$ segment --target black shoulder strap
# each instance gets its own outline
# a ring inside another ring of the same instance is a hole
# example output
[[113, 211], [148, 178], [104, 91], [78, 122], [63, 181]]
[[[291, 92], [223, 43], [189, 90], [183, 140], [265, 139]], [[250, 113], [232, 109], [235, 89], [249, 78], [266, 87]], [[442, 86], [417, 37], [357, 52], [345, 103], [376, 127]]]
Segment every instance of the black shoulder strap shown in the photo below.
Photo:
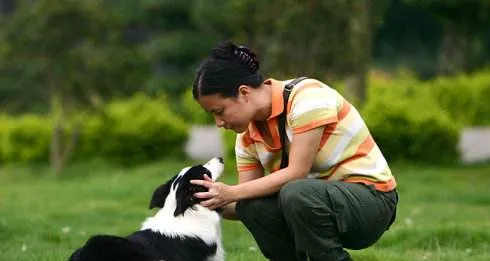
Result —
[[288, 154], [286, 150], [286, 124], [287, 110], [287, 106], [290, 94], [295, 85], [304, 80], [308, 78], [309, 77], [300, 77], [295, 79], [290, 82], [284, 87], [283, 96], [284, 107], [283, 111], [280, 115], [278, 121], [279, 119], [279, 123], [278, 127], [280, 138], [282, 150], [281, 158], [281, 162], [280, 169], [284, 168], [288, 166]]

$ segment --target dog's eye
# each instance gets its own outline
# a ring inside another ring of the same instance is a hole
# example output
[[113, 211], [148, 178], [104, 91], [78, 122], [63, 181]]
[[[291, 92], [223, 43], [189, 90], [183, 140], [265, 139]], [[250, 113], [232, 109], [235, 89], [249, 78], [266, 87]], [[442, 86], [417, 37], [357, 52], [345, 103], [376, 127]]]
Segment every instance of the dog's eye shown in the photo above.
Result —
[[204, 187], [200, 186], [190, 186], [189, 189], [190, 192], [204, 192], [208, 190]]

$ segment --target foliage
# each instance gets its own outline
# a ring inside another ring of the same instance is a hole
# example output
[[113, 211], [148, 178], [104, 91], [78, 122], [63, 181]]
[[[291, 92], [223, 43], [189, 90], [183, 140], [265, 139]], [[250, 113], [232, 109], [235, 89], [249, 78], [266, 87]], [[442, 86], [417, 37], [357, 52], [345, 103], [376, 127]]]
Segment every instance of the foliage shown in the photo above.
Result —
[[[40, 0], [31, 3], [27, 2], [12, 14], [2, 21], [0, 33], [0, 80], [21, 104], [30, 103], [50, 107], [53, 118], [53, 133], [50, 148], [50, 160], [55, 171], [60, 172], [72, 154], [72, 142], [62, 145], [60, 134], [60, 130], [66, 127], [66, 119], [73, 117], [73, 113], [86, 109], [98, 109], [99, 105], [93, 100], [110, 97], [130, 95], [145, 83], [149, 67], [142, 54], [136, 46], [128, 43], [124, 38], [122, 23], [111, 14], [105, 12], [107, 2], [94, 0], [81, 1], [71, 0]], [[25, 94], [31, 91], [36, 99], [28, 100], [33, 96]], [[17, 78], [23, 79], [17, 84]]]
[[[261, 62], [261, 73], [291, 78], [304, 75], [321, 79], [350, 77], [348, 87], [349, 95], [362, 103], [365, 99], [365, 93], [366, 83], [365, 78], [371, 59], [371, 52], [373, 39], [387, 6], [387, 0], [368, 1], [364, 0], [351, 1], [337, 0], [323, 1], [305, 0], [270, 1], [244, 0], [227, 1], [223, 3], [217, 0], [204, 1], [200, 0], [195, 10], [195, 14], [201, 22], [199, 27], [212, 32], [222, 32], [226, 36], [244, 44], [251, 46], [259, 55]], [[219, 6], [217, 11], [215, 6]]]
[[490, 21], [490, 2], [483, 0], [460, 1], [446, 0], [404, 0], [409, 4], [422, 7], [428, 11], [436, 15], [445, 22], [458, 27], [462, 30], [485, 30], [485, 24]]
[[490, 97], [490, 70], [479, 71], [472, 74], [462, 74], [451, 77], [440, 77], [425, 83], [421, 86], [434, 100], [442, 109], [448, 113], [453, 121], [464, 126], [490, 125]]
[[86, 137], [97, 140], [92, 146], [98, 146], [92, 150], [88, 150], [97, 155], [99, 152], [102, 157], [107, 158], [114, 159], [121, 163], [130, 164], [143, 162], [158, 159], [165, 156], [173, 156], [177, 157], [183, 155], [183, 145], [187, 138], [186, 126], [182, 120], [169, 110], [168, 103], [165, 98], [155, 99], [148, 99], [144, 94], [139, 94], [126, 101], [115, 101], [108, 104], [105, 108], [101, 126], [94, 123], [95, 128], [100, 127], [99, 133], [99, 137], [90, 136]]
[[[179, 97], [188, 86], [200, 61], [218, 41], [229, 38], [251, 46], [260, 54], [262, 72], [278, 77], [293, 77], [307, 75], [325, 80], [338, 80], [347, 74], [367, 71], [371, 61], [371, 49], [375, 51], [375, 65], [389, 69], [408, 66], [427, 77], [438, 72], [437, 57], [446, 33], [450, 28], [456, 37], [469, 39], [463, 50], [468, 50], [471, 70], [488, 63], [490, 36], [485, 26], [488, 21], [488, 4], [484, 1], [366, 0], [349, 1], [247, 0], [189, 0], [101, 1], [49, 0], [29, 1], [16, 1], [16, 11], [0, 18], [0, 106], [16, 112], [33, 111], [47, 111], [52, 100], [51, 94], [56, 90], [67, 96], [71, 106], [86, 108], [95, 95], [107, 99], [114, 97], [129, 96], [141, 89], [153, 96], [163, 91]], [[460, 55], [451, 55], [451, 50], [444, 52], [455, 59]], [[443, 59], [439, 64], [450, 64]]]
[[[0, 38], [0, 82], [10, 93], [0, 93], [0, 95], [10, 95], [3, 98], [16, 99], [21, 103], [29, 102], [30, 106], [40, 104], [50, 104], [52, 96], [59, 96], [65, 103], [69, 103], [73, 106], [91, 104], [91, 97], [95, 94], [103, 97], [132, 94], [136, 88], [141, 88], [147, 76], [149, 66], [139, 48], [124, 39], [124, 24], [111, 14], [104, 2], [92, 0], [85, 1], [65, 0], [40, 0], [32, 3], [24, 3], [12, 14], [2, 19]], [[30, 99], [33, 95], [36, 99]]]
[[[201, 22], [199, 26], [204, 30], [215, 32], [221, 32], [226, 36], [251, 45], [263, 58], [264, 72], [290, 76], [294, 75], [305, 74], [323, 79], [330, 73], [349, 73], [369, 61], [372, 34], [381, 20], [386, 6], [386, 1], [378, 0], [371, 4], [366, 1], [301, 1], [294, 0], [284, 1], [265, 1], [247, 0], [227, 1], [219, 4], [209, 4], [209, 1], [201, 0], [197, 2], [194, 14]], [[363, 20], [366, 13], [369, 17], [368, 21]]]
[[2, 124], [0, 124], [0, 162], [13, 162], [17, 161], [26, 162], [47, 161], [49, 153], [49, 149], [51, 133], [51, 119], [48, 117], [33, 115], [25, 115], [15, 118], [4, 115], [0, 115], [0, 120]]
[[485, 0], [458, 1], [446, 0], [403, 0], [410, 6], [420, 8], [437, 19], [442, 28], [443, 34], [438, 52], [438, 73], [445, 74], [454, 75], [461, 72], [470, 72], [488, 63], [488, 47], [489, 42], [488, 35], [488, 24], [490, 21], [490, 2]]
[[235, 151], [236, 133], [230, 130], [221, 129], [221, 135], [223, 143], [223, 154], [226, 170], [234, 174], [236, 171], [236, 164]]
[[193, 97], [191, 88], [189, 88], [181, 95], [179, 106], [179, 110], [183, 117], [186, 122], [194, 124], [214, 124], [214, 120], [211, 114], [206, 112], [196, 101]]
[[146, 89], [152, 92], [163, 89], [163, 85], [166, 92], [177, 96], [181, 95], [188, 86], [201, 59], [210, 52], [210, 48], [218, 41], [219, 35], [200, 30], [198, 25], [204, 21], [194, 19], [192, 12], [197, 0], [137, 1], [139, 4], [131, 3], [136, 1], [126, 0], [125, 2], [136, 5], [142, 16], [136, 23], [141, 27], [148, 31], [150, 35], [143, 43], [146, 56], [150, 59], [154, 69], [154, 73], [150, 78], [150, 82]]
[[[187, 139], [186, 123], [171, 111], [165, 98], [151, 99], [139, 93], [130, 99], [110, 102], [102, 109], [103, 113], [99, 114], [85, 114], [75, 121], [83, 122], [80, 131], [80, 137], [76, 146], [75, 158], [79, 160], [90, 158], [104, 158], [120, 164], [132, 164], [152, 161], [165, 157], [176, 157], [183, 156], [183, 146]], [[7, 116], [1, 116], [2, 123], [0, 127], [0, 161], [7, 162], [23, 162], [44, 161], [48, 160], [51, 131], [51, 117], [45, 117], [34, 115], [27, 115], [15, 118]], [[67, 125], [65, 132], [74, 126]]]
[[431, 97], [423, 94], [417, 80], [408, 76], [403, 76], [394, 80], [390, 79], [378, 80], [372, 78], [369, 90], [369, 99], [361, 113], [375, 140], [383, 153], [388, 160], [397, 160], [402, 159], [416, 161], [439, 162], [455, 162], [458, 157], [457, 146], [461, 125], [453, 121], [447, 113], [431, 100]]

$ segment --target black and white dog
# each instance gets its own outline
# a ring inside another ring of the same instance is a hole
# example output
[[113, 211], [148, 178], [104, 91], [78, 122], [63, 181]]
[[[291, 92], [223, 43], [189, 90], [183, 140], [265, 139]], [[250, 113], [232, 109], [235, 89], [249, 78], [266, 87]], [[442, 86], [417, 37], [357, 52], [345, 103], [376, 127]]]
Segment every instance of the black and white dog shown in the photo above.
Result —
[[107, 235], [96, 235], [91, 237], [84, 246], [76, 250], [70, 257], [69, 261], [220, 261], [224, 260], [224, 252], [221, 241], [221, 224], [219, 214], [198, 204], [200, 199], [193, 197], [194, 193], [208, 190], [201, 186], [191, 184], [189, 180], [198, 179], [204, 179], [204, 175], [208, 175], [212, 180], [217, 180], [223, 172], [224, 166], [222, 158], [214, 158], [203, 165], [197, 165], [183, 169], [169, 181], [155, 190], [150, 203], [150, 209], [156, 207], [161, 208], [154, 216], [147, 219], [142, 225], [141, 229], [126, 237], [122, 237]]

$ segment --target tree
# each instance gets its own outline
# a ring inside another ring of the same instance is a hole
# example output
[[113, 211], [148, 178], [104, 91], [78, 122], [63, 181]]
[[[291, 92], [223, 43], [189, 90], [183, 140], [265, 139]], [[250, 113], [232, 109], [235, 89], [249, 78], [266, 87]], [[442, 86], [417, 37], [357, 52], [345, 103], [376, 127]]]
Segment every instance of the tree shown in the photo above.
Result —
[[132, 6], [132, 11], [124, 12], [133, 16], [133, 24], [141, 32], [147, 32], [148, 37], [144, 41], [143, 45], [146, 54], [149, 58], [153, 68], [153, 74], [152, 74], [147, 87], [147, 91], [151, 93], [162, 91], [174, 96], [180, 96], [184, 90], [188, 88], [192, 82], [195, 71], [202, 57], [206, 55], [211, 47], [217, 40], [216, 35], [201, 31], [197, 25], [203, 21], [193, 21], [192, 10], [196, 0], [168, 0], [164, 1], [152, 0], [143, 1], [123, 0], [117, 5], [121, 7], [126, 6]]
[[350, 78], [348, 91], [351, 97], [363, 102], [365, 98], [365, 76], [371, 60], [373, 33], [378, 25], [386, 6], [384, 0], [360, 0], [352, 1], [334, 0], [330, 1], [270, 0], [262, 1], [252, 0], [228, 1], [224, 2], [217, 0], [198, 0], [195, 7], [195, 18], [200, 21], [201, 29], [216, 32], [224, 32], [225, 36], [247, 43], [257, 49], [264, 59], [263, 67], [265, 71], [286, 77], [305, 75], [325, 79], [333, 76]]
[[0, 67], [0, 82], [15, 83], [19, 78], [21, 81], [10, 86], [17, 88], [16, 94], [24, 100], [31, 99], [30, 93], [39, 100], [48, 100], [51, 104], [51, 110], [54, 120], [51, 148], [51, 164], [57, 174], [61, 171], [72, 153], [77, 139], [78, 128], [82, 122], [76, 121], [71, 123], [74, 127], [69, 139], [63, 145], [64, 130], [74, 117], [74, 113], [89, 106], [96, 106], [96, 98], [117, 95], [124, 95], [132, 92], [143, 85], [148, 69], [146, 61], [138, 49], [124, 42], [124, 24], [106, 12], [102, 2], [94, 0], [79, 1], [73, 0], [40, 0], [22, 5], [12, 14], [4, 19], [1, 24]]

